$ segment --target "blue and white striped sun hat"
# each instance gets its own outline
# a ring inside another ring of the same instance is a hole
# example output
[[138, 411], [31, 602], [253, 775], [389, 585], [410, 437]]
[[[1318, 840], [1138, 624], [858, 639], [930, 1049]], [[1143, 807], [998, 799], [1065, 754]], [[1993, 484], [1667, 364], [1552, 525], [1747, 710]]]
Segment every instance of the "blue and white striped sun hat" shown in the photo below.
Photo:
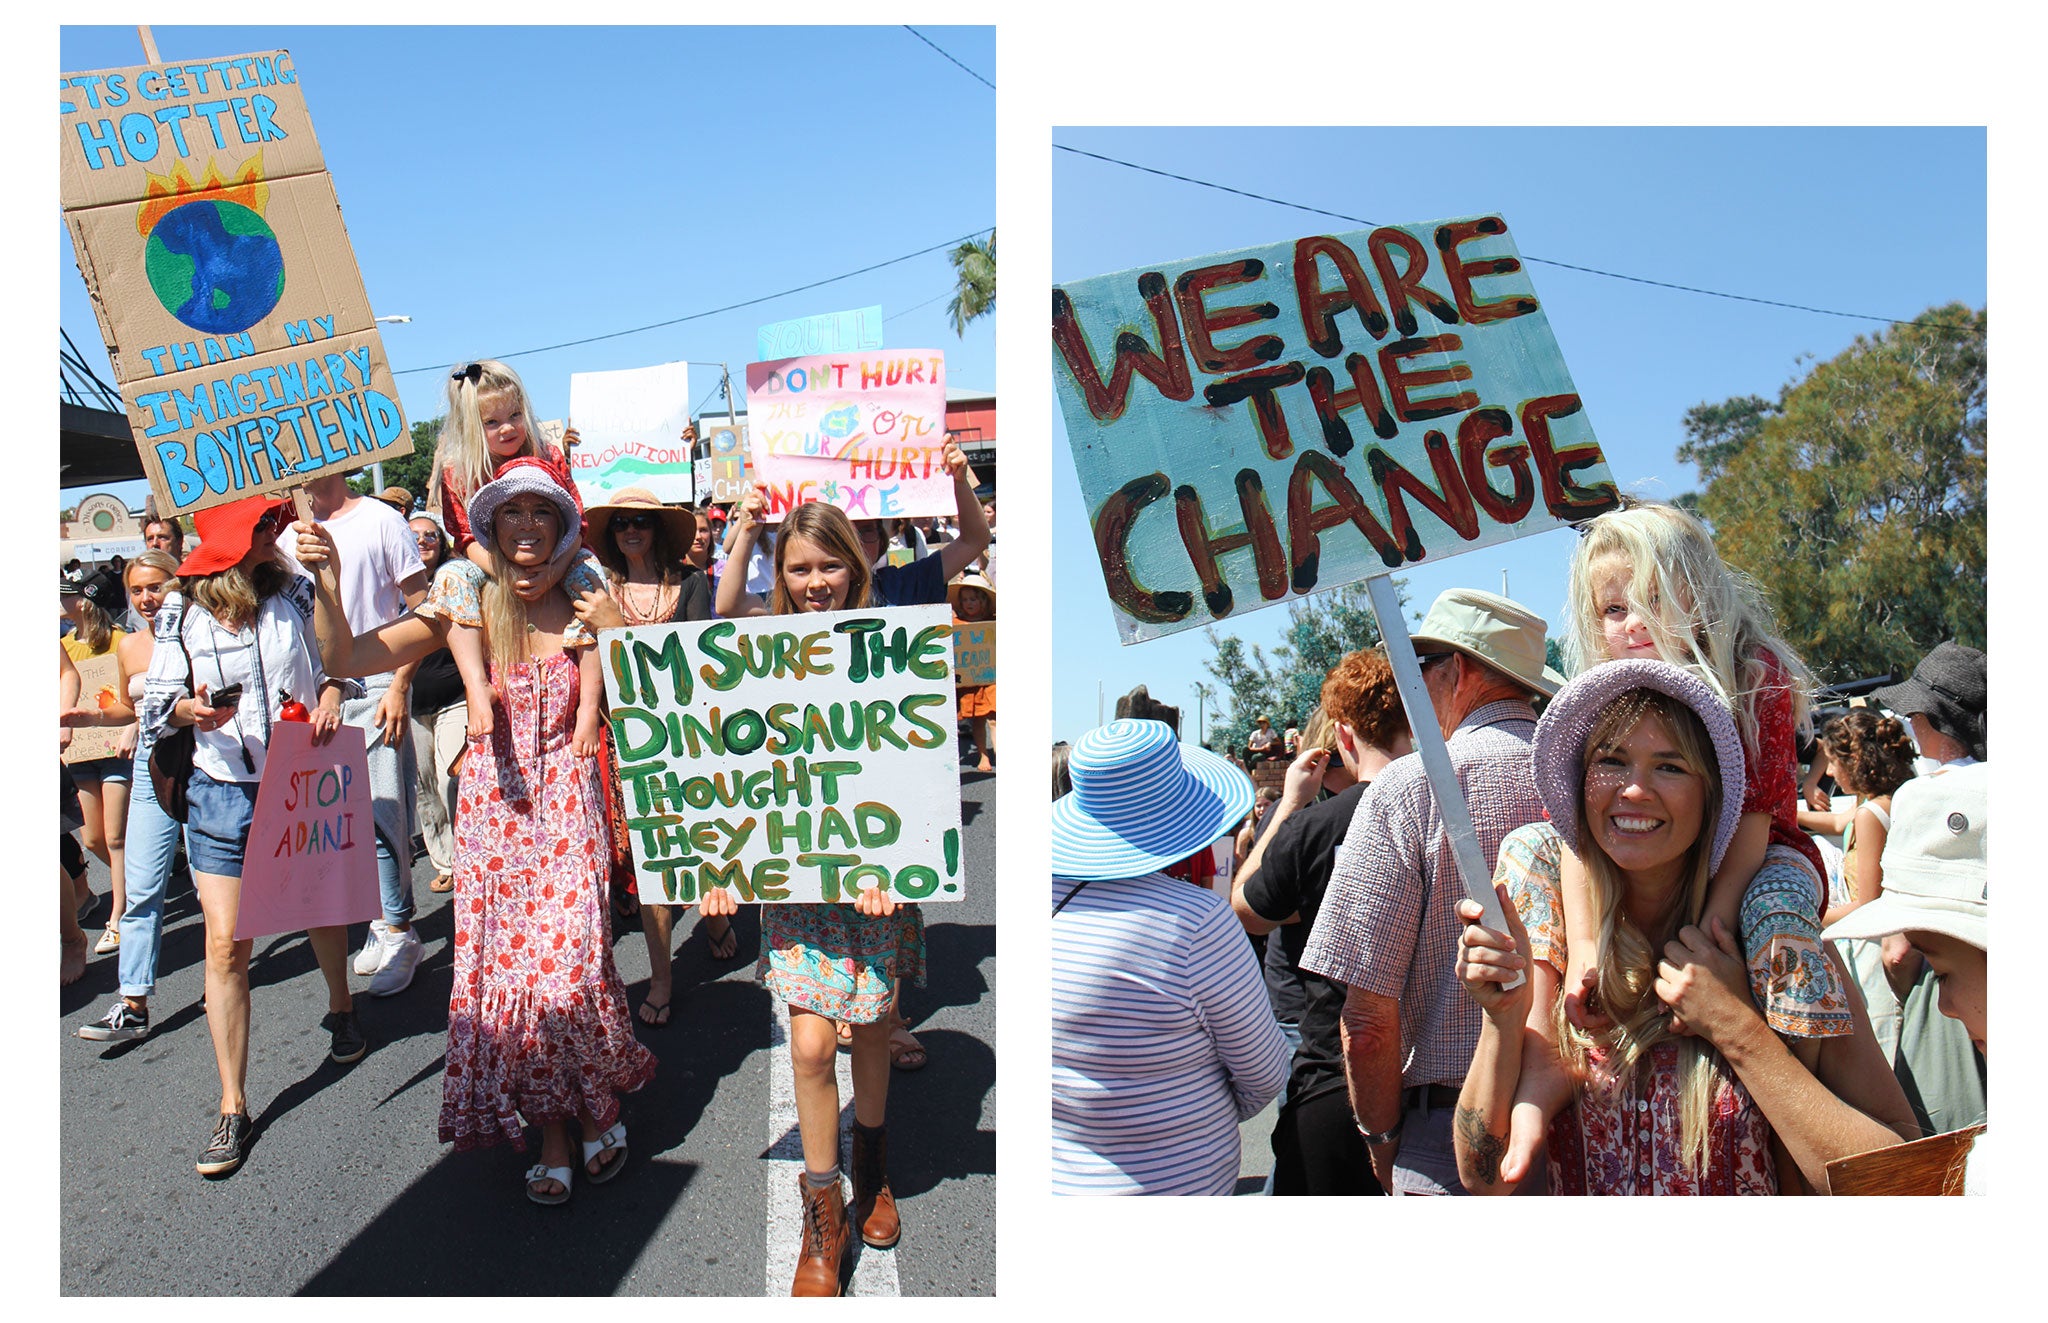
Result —
[[1052, 805], [1052, 874], [1078, 880], [1108, 880], [1143, 876], [1178, 861], [1213, 842], [1240, 823], [1252, 807], [1255, 792], [1248, 776], [1229, 761], [1205, 750], [1181, 744], [1170, 727], [1157, 721], [1119, 720], [1086, 733], [1072, 748], [1068, 765], [1074, 789]]

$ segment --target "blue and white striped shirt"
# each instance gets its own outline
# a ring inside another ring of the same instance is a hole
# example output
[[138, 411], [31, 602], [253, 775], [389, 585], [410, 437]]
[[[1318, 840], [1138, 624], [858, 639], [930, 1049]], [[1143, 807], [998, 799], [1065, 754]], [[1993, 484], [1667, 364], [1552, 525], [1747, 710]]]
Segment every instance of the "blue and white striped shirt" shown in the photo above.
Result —
[[[1231, 908], [1214, 892], [1157, 873], [1134, 879], [1089, 882], [1053, 919], [1053, 1189], [1056, 1194], [1230, 1194], [1240, 1166], [1239, 1122], [1260, 1112], [1285, 1084], [1290, 1054], [1266, 998], [1258, 964]], [[1071, 879], [1053, 878], [1054, 903], [1075, 886]]]

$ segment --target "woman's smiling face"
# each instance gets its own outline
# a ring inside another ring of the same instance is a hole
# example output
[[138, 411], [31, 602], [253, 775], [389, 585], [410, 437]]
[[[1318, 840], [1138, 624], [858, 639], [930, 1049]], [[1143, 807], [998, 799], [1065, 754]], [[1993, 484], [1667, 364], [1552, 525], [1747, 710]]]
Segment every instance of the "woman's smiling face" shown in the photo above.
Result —
[[842, 558], [809, 539], [799, 536], [790, 536], [785, 545], [781, 573], [787, 595], [804, 611], [834, 611], [844, 607], [853, 572]]
[[541, 495], [527, 493], [512, 497], [497, 511], [493, 521], [493, 538], [501, 553], [514, 564], [529, 567], [546, 563], [551, 559], [561, 531], [561, 516], [553, 502]]
[[1583, 793], [1584, 826], [1622, 873], [1656, 871], [1679, 861], [1701, 835], [1708, 792], [1705, 771], [1691, 766], [1663, 718], [1651, 711], [1627, 735], [1588, 752]]

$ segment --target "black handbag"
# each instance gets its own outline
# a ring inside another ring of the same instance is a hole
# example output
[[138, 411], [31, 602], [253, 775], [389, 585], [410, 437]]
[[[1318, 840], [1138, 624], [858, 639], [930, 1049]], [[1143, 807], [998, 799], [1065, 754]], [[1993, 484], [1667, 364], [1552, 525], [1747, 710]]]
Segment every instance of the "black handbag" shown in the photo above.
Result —
[[[196, 747], [196, 726], [172, 727], [158, 737], [151, 750], [148, 767], [153, 788], [159, 805], [170, 818], [181, 823], [187, 820], [189, 808], [188, 784], [193, 769]], [[192, 681], [192, 663], [184, 642], [184, 618], [180, 615], [178, 641], [186, 660], [188, 696], [197, 696]]]

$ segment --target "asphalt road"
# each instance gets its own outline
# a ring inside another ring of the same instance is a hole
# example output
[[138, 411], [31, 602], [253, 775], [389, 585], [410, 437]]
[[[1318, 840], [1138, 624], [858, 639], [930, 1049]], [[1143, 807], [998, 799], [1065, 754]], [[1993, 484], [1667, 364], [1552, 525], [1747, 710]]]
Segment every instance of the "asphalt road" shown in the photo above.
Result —
[[[631, 1150], [621, 1177], [600, 1187], [578, 1183], [567, 1206], [539, 1207], [523, 1197], [521, 1173], [535, 1158], [503, 1148], [456, 1154], [435, 1139], [451, 968], [449, 898], [428, 891], [432, 868], [421, 858], [414, 879], [426, 956], [410, 989], [389, 999], [370, 999], [352, 977], [370, 1055], [349, 1068], [328, 1062], [324, 987], [303, 934], [258, 941], [253, 957], [249, 1096], [255, 1136], [244, 1166], [227, 1180], [207, 1181], [191, 1165], [213, 1129], [219, 1086], [202, 1002], [201, 917], [188, 879], [172, 879], [151, 1036], [130, 1044], [90, 1044], [71, 1035], [108, 1005], [117, 987], [115, 956], [97, 957], [61, 998], [61, 1288], [65, 1294], [529, 1295], [534, 1294], [761, 1295], [770, 1265], [769, 1239], [771, 1148], [790, 1149], [794, 1136], [770, 1134], [774, 1006], [756, 979], [758, 911], [738, 915], [739, 957], [713, 963], [691, 912], [678, 923], [673, 1022], [637, 1033], [662, 1062], [654, 1082], [623, 1103]], [[890, 1100], [890, 1171], [905, 1230], [899, 1247], [859, 1269], [856, 1289], [883, 1283], [907, 1295], [992, 1295], [995, 1290], [995, 780], [966, 772], [962, 780], [967, 899], [927, 908], [929, 986], [905, 991], [905, 1009], [931, 1057], [924, 1071], [895, 1074]], [[649, 956], [636, 924], [614, 929], [615, 954], [633, 1004], [644, 994]], [[95, 859], [91, 882], [103, 896], [109, 880]], [[105, 900], [88, 931], [105, 923]]]

